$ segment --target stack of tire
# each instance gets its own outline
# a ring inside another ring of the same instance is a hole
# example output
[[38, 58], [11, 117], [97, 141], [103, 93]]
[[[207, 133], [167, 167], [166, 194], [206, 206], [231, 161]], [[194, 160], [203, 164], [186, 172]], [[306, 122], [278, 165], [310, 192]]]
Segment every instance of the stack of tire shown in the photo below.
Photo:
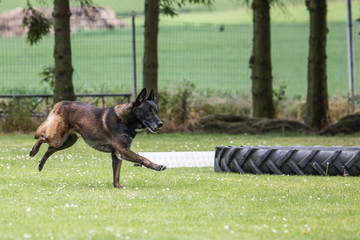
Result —
[[238, 147], [228, 146], [216, 147], [214, 168], [216, 172], [231, 172], [240, 173], [263, 174], [296, 175], [321, 175], [334, 176], [338, 175], [349, 176], [360, 176], [360, 147], [345, 147], [341, 146], [325, 147], [321, 146], [307, 147], [298, 146], [288, 147], [277, 146], [275, 147], [266, 147], [262, 146], [252, 147], [244, 146]]

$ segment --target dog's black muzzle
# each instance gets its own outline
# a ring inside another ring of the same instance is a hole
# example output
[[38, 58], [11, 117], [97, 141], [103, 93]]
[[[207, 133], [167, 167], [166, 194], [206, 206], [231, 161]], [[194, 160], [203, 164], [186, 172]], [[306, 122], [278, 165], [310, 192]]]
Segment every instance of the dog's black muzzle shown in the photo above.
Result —
[[156, 132], [163, 126], [163, 122], [160, 120], [156, 123], [153, 122], [151, 123], [145, 120], [146, 121], [143, 121], [144, 126], [146, 126], [150, 131], [155, 133]]

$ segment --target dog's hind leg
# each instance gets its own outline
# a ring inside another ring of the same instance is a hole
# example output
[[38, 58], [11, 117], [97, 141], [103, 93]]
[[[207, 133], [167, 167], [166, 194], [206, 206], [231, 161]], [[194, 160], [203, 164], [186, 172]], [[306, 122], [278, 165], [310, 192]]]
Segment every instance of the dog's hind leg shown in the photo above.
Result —
[[29, 155], [31, 157], [35, 156], [38, 152], [41, 146], [41, 144], [46, 142], [46, 129], [48, 122], [48, 120], [45, 120], [38, 128], [36, 131], [35, 135], [35, 139], [37, 139], [36, 143], [35, 143], [30, 152]]
[[43, 157], [40, 160], [38, 166], [38, 170], [41, 171], [48, 158], [54, 153], [58, 150], [54, 147], [51, 147], [49, 146]]
[[113, 153], [111, 154], [112, 158], [113, 176], [113, 184], [115, 188], [123, 188], [123, 187], [120, 183], [120, 173], [122, 162], [122, 158], [121, 160], [120, 156], [115, 153]]
[[78, 137], [75, 133], [71, 133], [68, 137], [66, 141], [59, 147], [51, 147], [50, 145], [44, 155], [39, 162], [38, 168], [40, 172], [41, 171], [48, 158], [54, 153], [61, 150], [68, 148], [75, 144], [78, 139]]

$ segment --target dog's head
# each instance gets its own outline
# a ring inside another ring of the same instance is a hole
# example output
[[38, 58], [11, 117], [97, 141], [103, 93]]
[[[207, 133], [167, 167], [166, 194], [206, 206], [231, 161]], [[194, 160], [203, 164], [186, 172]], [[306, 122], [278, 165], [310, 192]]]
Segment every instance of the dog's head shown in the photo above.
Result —
[[155, 132], [160, 129], [163, 125], [163, 123], [157, 115], [158, 111], [157, 107], [154, 100], [154, 93], [153, 88], [150, 92], [149, 96], [146, 98], [146, 88], [143, 88], [142, 90], [137, 97], [133, 105], [132, 112], [136, 118], [141, 124], [143, 128], [147, 127], [151, 132]]

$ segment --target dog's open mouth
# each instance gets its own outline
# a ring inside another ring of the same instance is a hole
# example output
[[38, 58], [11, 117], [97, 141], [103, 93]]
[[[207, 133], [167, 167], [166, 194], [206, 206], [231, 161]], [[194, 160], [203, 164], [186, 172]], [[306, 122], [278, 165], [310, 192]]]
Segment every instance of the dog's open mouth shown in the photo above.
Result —
[[149, 122], [145, 121], [143, 121], [143, 123], [151, 132], [155, 133], [161, 128], [156, 127], [156, 128], [151, 126], [151, 124]]

